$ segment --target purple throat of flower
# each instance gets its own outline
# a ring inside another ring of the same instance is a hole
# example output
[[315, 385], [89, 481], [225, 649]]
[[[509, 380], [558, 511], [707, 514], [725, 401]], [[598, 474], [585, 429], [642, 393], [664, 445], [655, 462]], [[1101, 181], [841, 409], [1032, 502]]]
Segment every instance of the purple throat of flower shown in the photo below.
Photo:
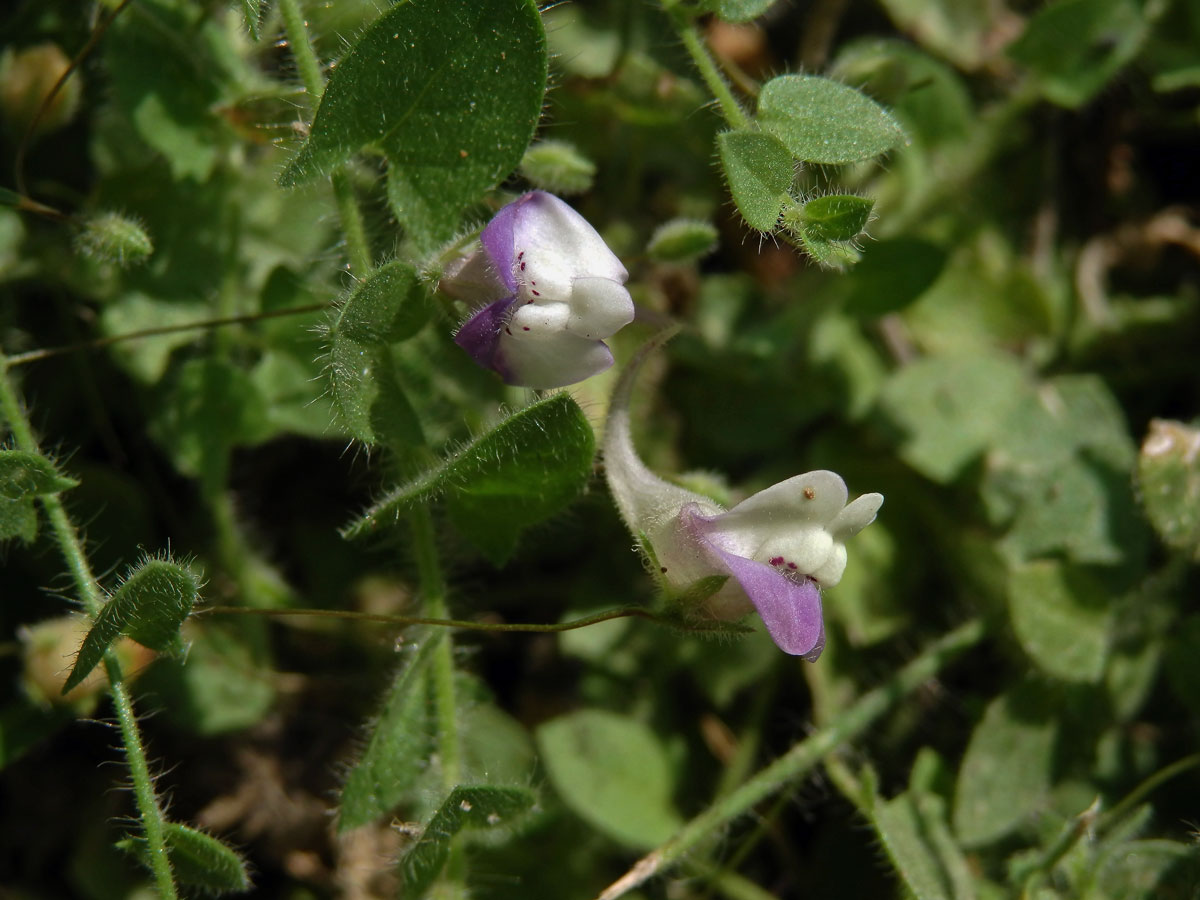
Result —
[[826, 646], [820, 588], [815, 579], [796, 571], [780, 558], [778, 563], [770, 564], [740, 556], [722, 547], [718, 541], [720, 515], [708, 516], [702, 514], [697, 504], [690, 503], [680, 511], [680, 521], [704, 551], [713, 567], [726, 573], [737, 581], [761, 618], [771, 638], [782, 651], [815, 662]]

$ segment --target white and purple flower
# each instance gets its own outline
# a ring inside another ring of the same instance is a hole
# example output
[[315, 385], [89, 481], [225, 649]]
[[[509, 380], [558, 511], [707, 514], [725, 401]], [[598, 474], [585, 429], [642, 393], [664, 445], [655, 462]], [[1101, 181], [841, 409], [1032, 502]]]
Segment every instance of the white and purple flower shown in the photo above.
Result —
[[461, 326], [453, 339], [482, 366], [496, 370], [508, 384], [537, 388], [552, 388], [579, 382], [611, 366], [614, 358], [604, 341], [634, 319], [634, 303], [624, 286], [628, 272], [591, 225], [565, 202], [547, 193], [536, 191], [523, 195], [499, 211], [481, 233], [479, 249], [450, 267], [439, 285], [447, 294], [482, 305]]
[[845, 541], [872, 522], [884, 499], [879, 493], [864, 494], [847, 505], [847, 487], [840, 476], [824, 469], [799, 475], [773, 485], [726, 510], [711, 499], [666, 482], [648, 470], [634, 451], [630, 430], [629, 403], [633, 380], [652, 341], [621, 375], [612, 400], [602, 448], [608, 484], [626, 524], [650, 552], [668, 588], [681, 592], [710, 576], [730, 576], [721, 588], [703, 600], [708, 616], [726, 621], [756, 610], [775, 643], [785, 652], [814, 662], [824, 648], [825, 638], [820, 590], [840, 581], [847, 562]]

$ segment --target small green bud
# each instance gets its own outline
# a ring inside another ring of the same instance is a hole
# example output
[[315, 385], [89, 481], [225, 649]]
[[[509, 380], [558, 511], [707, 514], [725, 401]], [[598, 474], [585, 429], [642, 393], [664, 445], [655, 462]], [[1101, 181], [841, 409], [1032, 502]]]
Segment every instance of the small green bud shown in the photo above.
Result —
[[804, 203], [791, 203], [785, 206], [781, 218], [784, 238], [805, 252], [817, 263], [824, 268], [844, 269], [856, 264], [862, 255], [851, 241], [861, 233], [869, 218], [874, 202], [851, 195], [833, 195], [814, 199]]
[[[55, 43], [43, 43], [17, 51], [8, 48], [0, 58], [0, 113], [10, 131], [18, 135], [24, 134], [50, 90], [70, 65], [70, 60]], [[34, 134], [39, 135], [51, 132], [68, 124], [78, 110], [82, 90], [80, 80], [74, 73], [63, 85], [39, 121]]]
[[872, 200], [852, 195], [830, 195], [815, 198], [805, 203], [801, 212], [806, 232], [812, 238], [829, 241], [851, 241], [860, 234], [866, 226], [874, 205]]
[[114, 212], [101, 212], [86, 219], [76, 238], [76, 250], [87, 257], [102, 261], [111, 262], [123, 267], [144, 262], [153, 251], [153, 243], [144, 228], [136, 219]]
[[520, 173], [536, 187], [553, 193], [567, 195], [583, 193], [592, 186], [596, 168], [595, 164], [584, 156], [571, 144], [563, 141], [547, 140], [533, 145], [527, 150], [520, 164]]
[[697, 259], [711, 252], [717, 245], [718, 233], [715, 227], [709, 222], [687, 219], [674, 219], [659, 226], [652, 236], [647, 247], [647, 253], [651, 259], [662, 262], [685, 262]]

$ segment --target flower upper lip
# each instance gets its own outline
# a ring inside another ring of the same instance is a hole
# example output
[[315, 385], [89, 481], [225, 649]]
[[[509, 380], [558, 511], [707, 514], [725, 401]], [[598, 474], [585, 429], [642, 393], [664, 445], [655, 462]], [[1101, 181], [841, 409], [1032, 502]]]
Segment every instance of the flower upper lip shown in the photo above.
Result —
[[455, 341], [484, 366], [497, 370], [508, 383], [544, 389], [574, 383], [611, 366], [613, 358], [603, 340], [634, 319], [634, 305], [624, 285], [628, 272], [588, 222], [566, 203], [543, 191], [529, 192], [501, 209], [481, 233], [480, 242], [488, 267], [481, 267], [479, 258], [467, 261], [442, 283], [448, 293], [466, 293], [489, 302], [470, 317], [455, 335]]

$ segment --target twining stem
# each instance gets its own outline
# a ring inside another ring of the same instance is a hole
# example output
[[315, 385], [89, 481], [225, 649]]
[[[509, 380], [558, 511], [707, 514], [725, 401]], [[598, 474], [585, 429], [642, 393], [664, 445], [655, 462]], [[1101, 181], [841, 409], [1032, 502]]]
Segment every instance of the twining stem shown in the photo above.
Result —
[[[174, 900], [178, 898], [165, 839], [165, 819], [156, 794], [132, 703], [116, 653], [110, 647], [103, 657], [117, 718], [146, 842], [150, 865], [161, 900]], [[105, 601], [104, 594], [91, 568], [81, 540], [62, 503], [55, 494], [38, 497], [49, 520], [54, 537], [67, 564], [80, 599], [88, 616], [94, 620], [100, 613]], [[37, 441], [8, 371], [8, 360], [0, 350], [0, 414], [7, 422], [17, 449], [31, 453], [39, 453]]]
[[751, 127], [750, 119], [735, 98], [729, 85], [706, 46], [689, 15], [680, 5], [678, 0], [663, 0], [663, 7], [668, 14], [682, 43], [699, 71], [702, 78], [719, 105], [723, 116], [732, 129], [745, 130]]
[[[344, 167], [339, 167], [330, 176], [346, 242], [348, 260], [351, 268], [361, 279], [372, 269], [372, 259], [364, 225], [349, 176]], [[299, 0], [280, 0], [279, 7], [284, 23], [285, 32], [298, 68], [301, 80], [315, 110], [323, 94], [325, 84], [321, 64], [311, 44], [306, 21], [299, 6]]]
[[753, 808], [756, 804], [809, 772], [825, 757], [843, 743], [861, 734], [900, 700], [918, 688], [956, 657], [983, 639], [986, 628], [981, 620], [971, 620], [942, 637], [882, 684], [865, 694], [826, 727], [797, 743], [781, 757], [690, 821], [670, 840], [637, 862], [631, 870], [600, 894], [598, 900], [615, 900], [678, 863], [701, 842]]

